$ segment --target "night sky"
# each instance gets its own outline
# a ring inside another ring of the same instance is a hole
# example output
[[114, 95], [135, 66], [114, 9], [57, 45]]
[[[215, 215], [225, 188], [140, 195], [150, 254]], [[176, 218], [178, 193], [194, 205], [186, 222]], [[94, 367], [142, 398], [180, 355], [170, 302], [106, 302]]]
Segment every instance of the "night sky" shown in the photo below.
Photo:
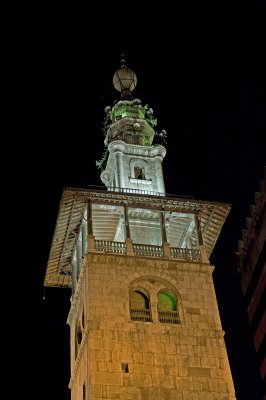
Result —
[[66, 323], [70, 302], [70, 289], [47, 288], [44, 297], [43, 282], [60, 200], [64, 187], [85, 187], [102, 184], [95, 161], [101, 158], [104, 148], [102, 128], [105, 108], [120, 97], [112, 85], [113, 74], [120, 66], [120, 53], [126, 54], [127, 65], [137, 73], [138, 83], [133, 95], [152, 107], [158, 120], [158, 131], [165, 129], [167, 133], [167, 153], [163, 165], [167, 193], [192, 196], [198, 199], [231, 203], [232, 207], [210, 260], [215, 267], [213, 275], [228, 354], [238, 400], [259, 400], [259, 377], [234, 258], [241, 233], [266, 163], [266, 3], [262, 1], [217, 1], [213, 2], [181, 1], [177, 3], [168, 1], [110, 2], [106, 5], [79, 1], [54, 2], [34, 5], [29, 2], [10, 5], [2, 14], [0, 93], [0, 118], [2, 149], [2, 235], [4, 242], [2, 253], [2, 284], [4, 296], [2, 306], [4, 340], [2, 361], [6, 373], [3, 390], [7, 399], [70, 400], [69, 379], [69, 328]]

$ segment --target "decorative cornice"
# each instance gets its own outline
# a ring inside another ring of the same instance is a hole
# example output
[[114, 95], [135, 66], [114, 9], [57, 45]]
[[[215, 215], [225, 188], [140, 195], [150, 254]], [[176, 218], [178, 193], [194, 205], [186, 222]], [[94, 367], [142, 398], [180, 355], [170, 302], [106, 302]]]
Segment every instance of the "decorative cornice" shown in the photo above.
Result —
[[[144, 257], [136, 255], [132, 256], [126, 256], [126, 257], [122, 254], [108, 254], [104, 253], [90, 252], [87, 256], [88, 262], [102, 264], [111, 264], [123, 265], [128, 267], [137, 265], [147, 271], [147, 275], [149, 275], [149, 268], [154, 268], [154, 270], [163, 271], [174, 268], [179, 271], [199, 272], [208, 273], [212, 273], [214, 269], [212, 265], [195, 261], [186, 262], [182, 261], [176, 261], [175, 259], [148, 257]], [[138, 276], [138, 271], [134, 274]]]

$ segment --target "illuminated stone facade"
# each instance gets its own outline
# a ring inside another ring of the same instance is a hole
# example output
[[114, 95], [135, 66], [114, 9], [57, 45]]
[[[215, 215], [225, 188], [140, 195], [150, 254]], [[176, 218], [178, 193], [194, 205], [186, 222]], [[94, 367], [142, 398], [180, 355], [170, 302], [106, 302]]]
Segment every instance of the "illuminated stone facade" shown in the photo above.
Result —
[[44, 283], [48, 286], [72, 288], [71, 304], [68, 320], [70, 330], [71, 374], [69, 386], [72, 400], [122, 399], [147, 400], [236, 400], [212, 278], [213, 267], [208, 261], [230, 209], [230, 204], [202, 201], [180, 196], [170, 196], [165, 193], [162, 164], [165, 153], [165, 131], [157, 135], [154, 129], [156, 122], [150, 107], [141, 105], [140, 99], [131, 99], [129, 88], [125, 92], [126, 97], [112, 107], [106, 107], [105, 134], [105, 152], [98, 165], [101, 169], [101, 178], [107, 187], [100, 189], [65, 189], [61, 201]]
[[[189, 262], [161, 259], [134, 257], [118, 255], [92, 254], [88, 253], [85, 258], [84, 265], [72, 303], [68, 321], [71, 329], [71, 386], [73, 400], [82, 399], [83, 384], [89, 399], [134, 399], [227, 400], [235, 399], [228, 361], [212, 279], [212, 267], [206, 263]], [[150, 307], [150, 321], [133, 320], [131, 313], [130, 295], [133, 289], [148, 294]], [[158, 295], [160, 291], [169, 292], [176, 296], [178, 307], [178, 323], [170, 319], [161, 323], [158, 308]], [[77, 330], [81, 332], [77, 340]]]

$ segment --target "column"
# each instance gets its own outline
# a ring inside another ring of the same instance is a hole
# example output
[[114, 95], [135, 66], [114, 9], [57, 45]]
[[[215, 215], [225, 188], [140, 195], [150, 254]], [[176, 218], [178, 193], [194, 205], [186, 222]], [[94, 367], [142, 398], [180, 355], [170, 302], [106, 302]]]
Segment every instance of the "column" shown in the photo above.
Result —
[[95, 239], [93, 234], [92, 215], [92, 206], [91, 201], [89, 198], [87, 209], [87, 224], [88, 240], [87, 245], [88, 243], [88, 250], [90, 251], [94, 251], [95, 249]]
[[158, 192], [161, 193], [165, 193], [165, 188], [163, 175], [162, 164], [162, 158], [158, 156], [156, 156], [155, 159], [155, 165], [156, 177], [158, 188]]
[[199, 216], [200, 215], [196, 214], [194, 215], [195, 221], [195, 226], [198, 239], [198, 241], [199, 245], [203, 245], [203, 241], [201, 229], [200, 225]]
[[130, 231], [129, 219], [128, 212], [128, 204], [126, 203], [124, 203], [124, 207], [125, 225], [126, 243], [126, 251], [127, 255], [134, 255], [133, 247], [133, 243], [131, 238]]
[[168, 242], [167, 241], [167, 237], [165, 223], [165, 213], [163, 209], [161, 212], [160, 210], [160, 223], [161, 227], [162, 243], [164, 254], [165, 257], [170, 257], [170, 246]]
[[77, 240], [76, 247], [76, 251], [77, 269], [77, 278], [79, 278], [80, 273], [82, 265], [82, 242], [81, 231], [80, 233]]
[[72, 283], [72, 294], [74, 295], [76, 289], [77, 281], [77, 265], [76, 258], [75, 253], [71, 264], [72, 269], [71, 273]]
[[116, 159], [117, 173], [117, 181], [119, 188], [124, 188], [124, 183], [123, 166], [123, 156], [122, 152], [118, 151], [116, 151], [115, 154]]
[[81, 233], [82, 235], [82, 257], [84, 257], [86, 253], [87, 247], [87, 225], [85, 221], [84, 220], [83, 218], [82, 227]]
[[195, 226], [198, 239], [199, 246], [201, 258], [201, 261], [205, 263], [209, 263], [209, 260], [207, 254], [206, 249], [204, 245], [203, 240], [200, 223], [199, 215], [197, 214], [194, 215], [195, 222]]

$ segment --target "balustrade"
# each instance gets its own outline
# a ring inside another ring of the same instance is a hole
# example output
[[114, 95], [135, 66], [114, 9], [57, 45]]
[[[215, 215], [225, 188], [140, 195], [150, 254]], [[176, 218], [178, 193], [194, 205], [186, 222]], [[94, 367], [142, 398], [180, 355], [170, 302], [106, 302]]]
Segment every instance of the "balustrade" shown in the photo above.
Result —
[[150, 309], [144, 309], [134, 308], [130, 308], [130, 316], [132, 321], [138, 321], [147, 322], [151, 322], [151, 314]]
[[158, 316], [159, 322], [163, 323], [180, 324], [181, 322], [179, 316], [178, 311], [158, 311]]
[[[95, 250], [101, 252], [106, 252], [115, 253], [126, 254], [127, 250], [125, 242], [121, 242], [102, 240], [95, 240]], [[135, 255], [151, 257], [166, 257], [163, 250], [163, 246], [150, 245], [144, 244], [139, 244], [133, 243], [133, 251]], [[193, 249], [187, 249], [174, 247], [170, 247], [170, 254], [171, 258], [175, 258], [180, 260], [195, 261], [200, 261], [201, 259], [200, 251]]]

